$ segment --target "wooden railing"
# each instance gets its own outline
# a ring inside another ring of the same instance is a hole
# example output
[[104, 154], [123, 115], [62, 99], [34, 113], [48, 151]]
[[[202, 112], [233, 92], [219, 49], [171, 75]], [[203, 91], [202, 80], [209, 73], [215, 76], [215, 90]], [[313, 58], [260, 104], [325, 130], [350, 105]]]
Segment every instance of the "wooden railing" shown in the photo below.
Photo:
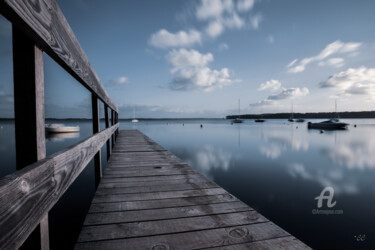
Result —
[[[101, 177], [101, 169], [100, 149], [105, 143], [107, 147], [107, 158], [109, 158], [111, 149], [114, 145], [118, 131], [118, 108], [109, 97], [74, 35], [64, 16], [54, 0], [0, 0], [0, 13], [12, 23], [15, 119], [16, 141], [16, 159], [18, 171], [0, 179], [0, 249], [16, 249], [22, 246], [31, 233], [39, 235], [41, 249], [49, 249], [48, 213], [81, 172], [94, 157], [95, 164], [95, 181], [97, 185]], [[93, 136], [77, 144], [50, 156], [46, 157], [45, 134], [44, 99], [43, 51], [51, 57], [80, 83], [91, 92], [92, 100]], [[106, 129], [100, 132], [99, 107], [99, 98], [104, 104]], [[111, 112], [111, 127], [110, 124], [108, 108]]]

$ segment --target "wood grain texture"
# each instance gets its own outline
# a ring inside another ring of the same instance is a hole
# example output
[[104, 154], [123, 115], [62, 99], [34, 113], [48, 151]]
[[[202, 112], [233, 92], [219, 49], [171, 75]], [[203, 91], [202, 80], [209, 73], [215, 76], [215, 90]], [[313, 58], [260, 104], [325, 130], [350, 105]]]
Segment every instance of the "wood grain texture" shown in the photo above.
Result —
[[130, 201], [123, 202], [103, 203], [93, 203], [90, 208], [89, 213], [98, 213], [105, 212], [122, 211], [136, 210], [151, 209], [163, 208], [174, 207], [179, 207], [197, 205], [201, 205], [218, 203], [236, 201], [236, 198], [227, 193], [223, 195], [199, 196], [168, 199], [158, 200], [152, 200]]
[[84, 225], [88, 226], [91, 225], [98, 225], [120, 223], [139, 222], [143, 221], [160, 220], [207, 215], [213, 215], [218, 214], [238, 212], [242, 212], [251, 210], [247, 205], [239, 201], [224, 203], [220, 203], [201, 205], [178, 207], [167, 208], [153, 209], [130, 211], [113, 212], [109, 213], [92, 214], [88, 214], [85, 221]]
[[[216, 249], [220, 247], [224, 249], [228, 246], [236, 244], [265, 241], [271, 239], [276, 239], [289, 236], [285, 231], [271, 222], [267, 222], [245, 225], [231, 227], [211, 229], [178, 233], [172, 234], [156, 235], [139, 238], [128, 238], [103, 241], [98, 241], [79, 243], [76, 245], [76, 249], [88, 249], [92, 250], [101, 249], [186, 249], [196, 249], [211, 248]], [[278, 249], [278, 244], [276, 240], [275, 245], [268, 244], [268, 248], [259, 248], [262, 249]], [[310, 249], [301, 242], [302, 249]], [[245, 247], [241, 249], [253, 249]]]
[[0, 246], [5, 249], [10, 248], [17, 248], [22, 244], [25, 239], [44, 217], [47, 213], [65, 192], [111, 135], [117, 130], [118, 124], [113, 126], [75, 145], [54, 154], [14, 173], [0, 179]]
[[285, 231], [208, 179], [175, 156], [138, 131], [125, 130], [119, 132], [116, 144], [92, 203], [77, 243], [75, 249], [192, 249], [229, 247], [236, 249], [251, 247], [264, 247], [273, 248], [284, 247], [289, 244], [292, 248], [299, 246], [303, 249], [308, 247]]
[[44, 83], [43, 60], [43, 52], [33, 44], [34, 43], [17, 28], [13, 28], [13, 45], [14, 91], [15, 116], [17, 169], [20, 169], [46, 157], [45, 137], [44, 110]]
[[16, 0], [4, 0], [0, 2], [1, 6], [1, 13], [7, 17], [14, 25], [23, 30], [34, 40], [37, 46], [47, 52], [49, 55], [82, 84], [95, 94], [112, 109], [118, 112], [118, 108], [108, 95], [91, 65], [84, 52], [73, 33], [71, 28], [57, 4], [54, 0], [36, 0], [32, 1]]

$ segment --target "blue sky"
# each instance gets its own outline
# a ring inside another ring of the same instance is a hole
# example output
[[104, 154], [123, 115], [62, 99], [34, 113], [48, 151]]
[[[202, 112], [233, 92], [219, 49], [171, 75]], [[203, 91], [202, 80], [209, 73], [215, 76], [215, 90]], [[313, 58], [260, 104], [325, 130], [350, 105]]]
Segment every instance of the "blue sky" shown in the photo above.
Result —
[[[237, 112], [238, 99], [241, 99], [241, 113], [290, 112], [292, 103], [295, 112], [333, 111], [336, 98], [339, 111], [375, 110], [375, 35], [373, 31], [375, 2], [370, 0], [331, 0], [327, 1], [299, 0], [215, 0], [181, 1], [166, 0], [158, 1], [107, 1], [91, 0], [65, 1], [57, 1], [82, 47], [110, 96], [119, 107], [121, 118], [132, 117], [134, 106], [138, 117], [220, 117]], [[50, 79], [46, 91], [46, 116], [85, 116], [89, 114], [89, 94], [54, 64], [51, 59], [46, 58], [46, 79]], [[5, 73], [0, 78], [1, 115], [4, 111], [5, 99], [12, 95], [10, 88], [6, 87], [9, 80]], [[5, 21], [0, 18], [0, 36], [5, 37], [8, 29]], [[5, 63], [7, 56], [2, 52], [1, 72], [10, 72]], [[2, 39], [1, 51], [10, 50], [5, 48], [6, 39]]]

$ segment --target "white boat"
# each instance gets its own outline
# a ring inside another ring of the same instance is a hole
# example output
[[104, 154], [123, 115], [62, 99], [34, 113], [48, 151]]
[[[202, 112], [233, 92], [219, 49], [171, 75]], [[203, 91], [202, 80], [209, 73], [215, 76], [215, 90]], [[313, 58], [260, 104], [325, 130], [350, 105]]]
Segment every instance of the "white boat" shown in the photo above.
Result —
[[296, 119], [296, 122], [300, 122], [301, 123], [305, 121], [304, 119], [300, 118]]
[[45, 127], [46, 131], [50, 133], [76, 133], [80, 131], [80, 127], [78, 126], [64, 126], [64, 124], [46, 124]]
[[135, 107], [133, 107], [133, 119], [130, 121], [133, 123], [137, 123], [138, 121], [135, 117]]
[[325, 121], [316, 123], [308, 122], [308, 128], [311, 129], [335, 130], [336, 129], [345, 129], [347, 128], [349, 124], [341, 122], [337, 119], [330, 119]]

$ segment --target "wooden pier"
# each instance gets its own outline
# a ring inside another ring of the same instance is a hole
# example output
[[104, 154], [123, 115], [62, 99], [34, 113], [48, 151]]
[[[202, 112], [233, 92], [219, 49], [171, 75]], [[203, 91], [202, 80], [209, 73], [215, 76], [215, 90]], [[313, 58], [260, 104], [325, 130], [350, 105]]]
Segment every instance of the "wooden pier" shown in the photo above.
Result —
[[167, 151], [137, 130], [122, 130], [119, 134], [116, 144], [100, 183], [76, 245], [76, 249], [200, 249], [204, 248], [231, 249], [310, 249], [306, 245], [239, 200]]
[[[262, 249], [266, 248], [307, 249], [307, 246], [208, 179], [138, 131], [119, 131], [118, 108], [108, 95], [73, 33], [68, 23], [55, 0], [0, 0], [0, 13], [12, 23], [12, 45], [13, 57], [16, 158], [17, 171], [0, 179], [0, 249], [15, 249], [24, 248], [48, 250], [50, 246], [49, 229], [50, 225], [49, 214], [51, 210], [72, 185], [91, 160], [94, 160], [95, 172], [95, 182], [98, 187], [76, 245], [76, 249], [197, 249], [205, 248], [224, 249]], [[48, 55], [91, 93], [92, 121], [92, 136], [52, 155], [46, 156], [44, 104], [44, 54]], [[101, 162], [101, 149], [106, 146], [108, 164], [103, 176]], [[105, 128], [100, 128], [100, 114], [104, 114]], [[99, 109], [101, 101], [104, 108]]]

